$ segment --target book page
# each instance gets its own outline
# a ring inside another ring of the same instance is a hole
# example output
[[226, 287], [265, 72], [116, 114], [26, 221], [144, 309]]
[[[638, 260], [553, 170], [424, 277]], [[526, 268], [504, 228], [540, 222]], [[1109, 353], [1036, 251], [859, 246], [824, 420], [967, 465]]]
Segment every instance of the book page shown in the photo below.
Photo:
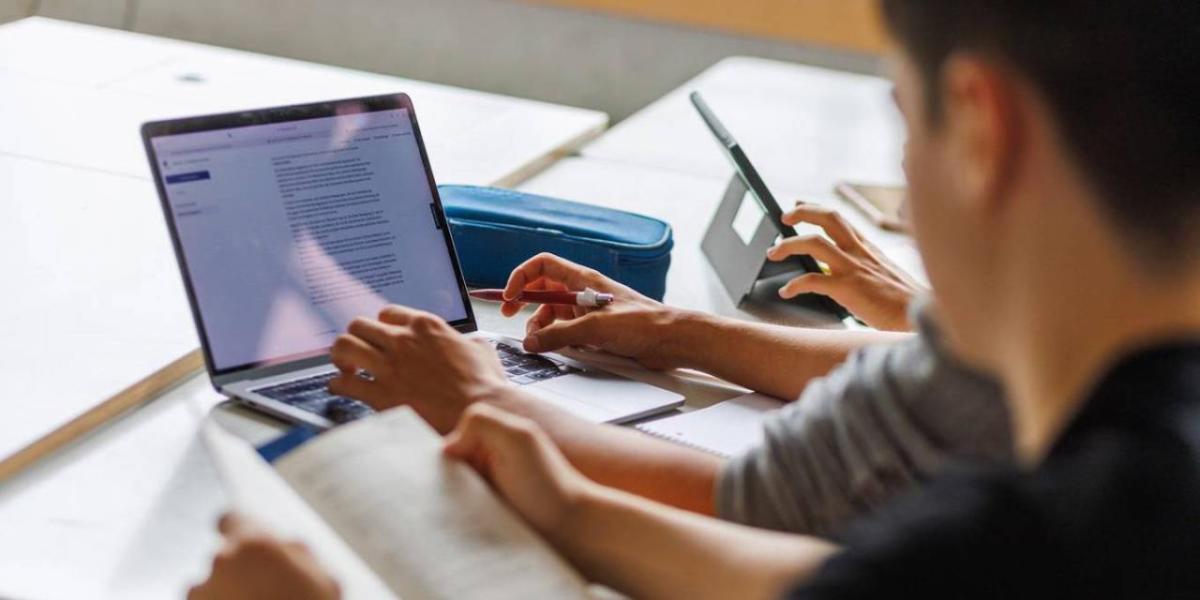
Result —
[[258, 454], [249, 444], [223, 429], [216, 421], [208, 419], [202, 430], [205, 443], [234, 510], [250, 518], [281, 539], [303, 541], [322, 564], [341, 585], [343, 598], [347, 600], [395, 599], [387, 586], [286, 483]]
[[558, 555], [493, 493], [485, 481], [467, 466], [443, 457], [441, 438], [408, 408], [399, 408], [337, 428], [277, 460], [278, 471], [397, 594], [409, 600], [487, 598], [492, 599], [586, 598], [586, 584]]

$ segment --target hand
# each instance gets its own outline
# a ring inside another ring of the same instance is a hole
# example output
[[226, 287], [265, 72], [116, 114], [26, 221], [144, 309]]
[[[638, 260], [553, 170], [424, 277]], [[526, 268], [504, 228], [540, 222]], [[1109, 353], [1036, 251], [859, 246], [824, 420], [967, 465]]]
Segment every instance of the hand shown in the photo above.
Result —
[[359, 399], [379, 410], [405, 405], [410, 406], [438, 431], [444, 434], [453, 428], [465, 408], [473, 402], [501, 396], [510, 388], [494, 348], [486, 340], [465, 337], [436, 315], [398, 306], [389, 306], [382, 310], [377, 320], [358, 318], [349, 325], [347, 333], [338, 337], [331, 349], [331, 360], [341, 373], [330, 382], [329, 388], [332, 393]]
[[[633, 359], [650, 369], [664, 369], [678, 366], [670, 333], [672, 324], [684, 316], [684, 311], [665, 306], [593, 270], [544, 252], [517, 267], [511, 275], [504, 293], [505, 298], [515, 298], [522, 290], [568, 290], [577, 291], [589, 288], [615, 295], [614, 304], [596, 309], [557, 305], [541, 305], [526, 324], [525, 349], [531, 352], [548, 352], [571, 346], [588, 346]], [[508, 300], [500, 309], [505, 316], [513, 316], [524, 307], [523, 303]]]
[[832, 209], [799, 202], [793, 210], [783, 215], [782, 221], [788, 225], [807, 223], [820, 227], [830, 238], [815, 235], [786, 238], [767, 251], [771, 261], [780, 261], [794, 255], [809, 255], [828, 266], [830, 274], [808, 273], [791, 280], [778, 292], [782, 298], [792, 298], [803, 293], [817, 293], [830, 297], [868, 325], [882, 330], [907, 331], [912, 329], [907, 316], [907, 309], [912, 297], [926, 290], [888, 259]]
[[211, 574], [205, 582], [192, 588], [187, 595], [189, 600], [285, 599], [290, 600], [333, 600], [341, 597], [340, 586], [320, 566], [306, 546], [297, 542], [282, 542], [268, 535], [252, 523], [236, 514], [230, 513], [221, 518], [218, 526], [225, 539], [223, 547], [214, 558]]
[[480, 403], [468, 408], [458, 427], [446, 438], [445, 455], [466, 462], [484, 477], [493, 487], [529, 524], [553, 541], [555, 534], [563, 533], [563, 526], [571, 510], [594, 484], [573, 468], [546, 434], [533, 421], [505, 411], [493, 405]]

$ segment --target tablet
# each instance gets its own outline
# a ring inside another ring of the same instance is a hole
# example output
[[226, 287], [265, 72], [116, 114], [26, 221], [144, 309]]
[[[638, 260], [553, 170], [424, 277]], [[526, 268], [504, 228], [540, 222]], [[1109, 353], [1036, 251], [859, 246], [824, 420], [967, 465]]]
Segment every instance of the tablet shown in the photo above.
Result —
[[[794, 237], [798, 235], [795, 229], [782, 221], [783, 211], [754, 166], [740, 145], [711, 110], [699, 92], [691, 92], [690, 100], [730, 161], [736, 173], [782, 237]], [[805, 273], [820, 273], [824, 272], [815, 259], [806, 255], [798, 255], [794, 257]], [[822, 296], [830, 312], [843, 319], [851, 315], [845, 308], [826, 296]]]

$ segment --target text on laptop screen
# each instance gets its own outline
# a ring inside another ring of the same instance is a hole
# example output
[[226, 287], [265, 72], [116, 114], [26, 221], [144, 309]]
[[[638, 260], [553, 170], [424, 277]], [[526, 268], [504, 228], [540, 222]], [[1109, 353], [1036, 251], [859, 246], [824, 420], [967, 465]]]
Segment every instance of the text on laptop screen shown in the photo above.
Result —
[[322, 354], [355, 316], [375, 317], [383, 306], [393, 303], [430, 311], [453, 323], [468, 316], [447, 245], [434, 217], [432, 192], [407, 110], [398, 109], [158, 137], [152, 140], [215, 368], [221, 370], [247, 365], [280, 362]]

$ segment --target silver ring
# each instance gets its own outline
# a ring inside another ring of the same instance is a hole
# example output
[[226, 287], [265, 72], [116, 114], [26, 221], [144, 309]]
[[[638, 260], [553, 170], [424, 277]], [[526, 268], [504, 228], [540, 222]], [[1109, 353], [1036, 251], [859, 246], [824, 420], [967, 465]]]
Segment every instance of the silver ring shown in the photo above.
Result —
[[362, 380], [369, 382], [375, 382], [375, 376], [370, 372], [364, 369], [359, 368], [355, 373], [355, 376]]

